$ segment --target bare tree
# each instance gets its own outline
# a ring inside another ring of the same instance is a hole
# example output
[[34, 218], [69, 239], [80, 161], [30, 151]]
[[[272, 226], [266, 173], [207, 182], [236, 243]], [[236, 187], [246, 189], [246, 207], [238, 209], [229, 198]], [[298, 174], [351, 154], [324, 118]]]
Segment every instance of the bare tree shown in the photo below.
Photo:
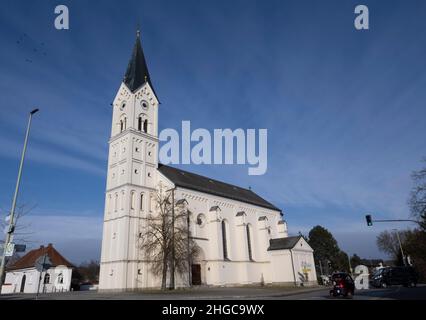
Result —
[[[15, 211], [14, 222], [13, 242], [21, 244], [29, 244], [35, 242], [31, 240], [31, 236], [35, 233], [31, 231], [31, 224], [22, 222], [22, 218], [29, 214], [37, 205], [29, 206], [28, 204], [18, 205]], [[9, 227], [9, 221], [7, 221], [2, 217], [7, 217], [10, 211], [2, 209], [0, 215], [2, 218], [0, 221], [0, 230], [2, 231]], [[13, 256], [6, 258], [6, 266], [10, 266], [12, 265], [21, 258], [20, 253], [14, 252]], [[1, 237], [0, 242], [3, 246], [5, 240]]]
[[[16, 243], [27, 244], [35, 242], [31, 240], [31, 236], [35, 233], [31, 231], [31, 224], [29, 223], [22, 222], [22, 218], [26, 216], [33, 210], [36, 208], [36, 205], [29, 206], [28, 204], [18, 205], [15, 211], [14, 222], [14, 242]], [[0, 219], [0, 227], [2, 231], [9, 226], [9, 222], [4, 219]], [[6, 214], [0, 214], [0, 216], [8, 216], [10, 211], [2, 209], [1, 212]], [[4, 244], [4, 239], [1, 239], [0, 242]]]
[[422, 162], [425, 164], [425, 167], [418, 171], [412, 172], [412, 177], [414, 184], [414, 186], [411, 192], [409, 203], [412, 215], [419, 220], [419, 224], [423, 231], [426, 231], [426, 158], [424, 158]]
[[[401, 257], [401, 251], [398, 239], [397, 231], [383, 231], [378, 235], [377, 240], [377, 246], [382, 252], [386, 253], [396, 261], [398, 261]], [[410, 229], [404, 231], [400, 231], [399, 234], [401, 242], [404, 243], [407, 238], [411, 233]]]
[[[191, 238], [189, 230], [189, 219], [190, 213], [184, 201], [173, 201], [172, 191], [162, 192], [161, 188], [155, 193], [155, 210], [148, 215], [145, 220], [140, 237], [140, 248], [149, 264], [151, 272], [156, 275], [161, 276], [161, 288], [166, 290], [167, 276], [172, 267], [173, 262], [175, 268], [176, 272], [182, 274], [189, 271], [190, 263], [198, 251], [195, 241]], [[173, 261], [172, 257], [173, 247], [175, 251], [175, 259]]]

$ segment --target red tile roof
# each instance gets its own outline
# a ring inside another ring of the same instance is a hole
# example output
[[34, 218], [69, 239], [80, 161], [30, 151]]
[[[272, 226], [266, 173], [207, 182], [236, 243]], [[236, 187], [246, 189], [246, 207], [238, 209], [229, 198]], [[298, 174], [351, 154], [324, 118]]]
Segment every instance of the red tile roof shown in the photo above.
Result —
[[37, 259], [47, 253], [48, 257], [49, 257], [53, 267], [59, 266], [60, 265], [64, 265], [68, 267], [75, 267], [66, 259], [54, 248], [52, 244], [49, 244], [47, 247], [41, 246], [37, 249], [32, 250], [25, 255], [11, 266], [6, 269], [13, 270], [29, 268], [34, 267]]

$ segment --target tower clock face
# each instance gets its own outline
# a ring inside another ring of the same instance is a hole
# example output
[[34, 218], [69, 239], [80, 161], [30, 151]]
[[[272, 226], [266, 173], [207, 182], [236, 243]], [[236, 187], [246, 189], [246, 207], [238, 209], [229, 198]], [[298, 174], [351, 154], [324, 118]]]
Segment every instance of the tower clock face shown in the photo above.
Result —
[[145, 101], [141, 101], [141, 105], [142, 109], [147, 110], [148, 110], [148, 103]]

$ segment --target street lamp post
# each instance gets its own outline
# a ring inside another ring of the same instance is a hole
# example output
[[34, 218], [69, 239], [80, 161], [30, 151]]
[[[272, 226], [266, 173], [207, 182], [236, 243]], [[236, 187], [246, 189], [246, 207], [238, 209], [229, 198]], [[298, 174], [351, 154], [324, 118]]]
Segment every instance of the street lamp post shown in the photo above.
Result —
[[9, 226], [8, 230], [4, 244], [3, 253], [2, 259], [0, 267], [0, 284], [3, 284], [4, 273], [5, 267], [5, 256], [8, 244], [11, 242], [11, 238], [15, 228], [14, 223], [14, 218], [17, 199], [19, 191], [20, 183], [23, 167], [25, 156], [30, 130], [32, 117], [35, 113], [39, 111], [39, 109], [35, 109], [30, 112], [27, 127], [20, 163], [17, 180], [11, 209], [10, 214]]

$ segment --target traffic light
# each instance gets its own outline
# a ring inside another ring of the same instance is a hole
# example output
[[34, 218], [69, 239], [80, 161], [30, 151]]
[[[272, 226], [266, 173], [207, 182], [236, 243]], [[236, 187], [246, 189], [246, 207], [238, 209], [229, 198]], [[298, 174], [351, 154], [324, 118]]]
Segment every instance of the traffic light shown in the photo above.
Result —
[[366, 219], [367, 223], [368, 226], [372, 226], [373, 224], [372, 220], [372, 216], [370, 215], [366, 215]]

